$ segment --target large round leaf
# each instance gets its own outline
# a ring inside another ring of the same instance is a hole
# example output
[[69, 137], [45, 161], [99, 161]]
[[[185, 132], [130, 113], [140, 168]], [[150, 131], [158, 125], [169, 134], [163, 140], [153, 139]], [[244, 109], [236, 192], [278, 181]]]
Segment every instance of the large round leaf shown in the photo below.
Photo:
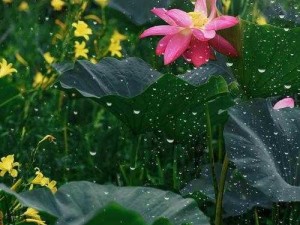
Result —
[[142, 187], [118, 187], [111, 185], [100, 185], [89, 182], [73, 182], [66, 184], [59, 188], [58, 192], [54, 195], [47, 189], [41, 189], [17, 194], [1, 184], [0, 189], [17, 197], [24, 205], [32, 207], [50, 214], [58, 218], [57, 225], [83, 225], [94, 218], [101, 209], [114, 202], [125, 208], [139, 213], [148, 224], [151, 224], [158, 219], [162, 217], [169, 219], [175, 225], [180, 225], [184, 223], [190, 223], [200, 225], [208, 225], [209, 223], [207, 219], [204, 215], [198, 208], [196, 203], [191, 199], [184, 199], [179, 195], [168, 191], [164, 191], [152, 188]]
[[215, 124], [226, 119], [226, 115], [225, 110], [233, 104], [228, 93], [227, 84], [223, 77], [212, 77], [208, 80], [191, 79], [194, 76], [200, 76], [198, 72], [190, 73], [178, 77], [171, 75], [163, 75], [150, 68], [142, 59], [130, 58], [121, 61], [111, 58], [107, 58], [102, 60], [99, 64], [95, 65], [87, 61], [77, 61], [74, 66], [66, 65], [61, 65], [56, 68], [62, 73], [59, 79], [62, 87], [66, 89], [74, 89], [81, 93], [82, 96], [90, 98], [97, 101], [109, 110], [122, 121], [136, 134], [152, 131], [161, 133], [163, 131], [166, 135], [168, 139], [172, 139], [178, 142], [187, 141], [192, 142], [197, 140], [206, 130], [206, 104], [208, 107], [211, 118]]
[[289, 29], [279, 28], [269, 25], [260, 26], [243, 21], [241, 21], [240, 27], [235, 28], [236, 33], [232, 32], [231, 36], [235, 37], [237, 43], [241, 43], [240, 57], [232, 60], [233, 64], [233, 72], [245, 94], [249, 97], [264, 97], [294, 93], [298, 93], [300, 89], [300, 33], [300, 28]]
[[288, 202], [293, 201], [300, 201], [300, 141], [299, 137], [300, 133], [300, 109], [282, 109], [278, 111], [273, 109], [270, 101], [263, 100], [251, 101], [234, 107], [229, 111], [230, 117], [225, 129], [224, 135], [226, 146], [226, 150], [230, 159], [235, 165], [249, 183], [269, 197], [273, 202], [282, 201]]
[[[247, 181], [240, 176], [233, 168], [229, 168], [227, 174], [226, 183], [224, 192], [223, 203], [223, 210], [224, 208], [223, 216], [225, 217], [242, 215], [243, 214], [254, 207], [270, 208], [272, 205], [267, 196], [266, 196], [260, 191], [253, 187], [249, 185]], [[215, 196], [212, 176], [211, 169], [211, 165], [205, 165], [202, 170], [198, 179], [195, 179], [188, 184], [180, 191], [184, 195], [189, 195], [196, 192], [200, 192], [206, 196], [210, 201], [215, 202]], [[219, 182], [221, 173], [222, 165], [218, 163], [216, 165], [215, 163], [216, 175]]]

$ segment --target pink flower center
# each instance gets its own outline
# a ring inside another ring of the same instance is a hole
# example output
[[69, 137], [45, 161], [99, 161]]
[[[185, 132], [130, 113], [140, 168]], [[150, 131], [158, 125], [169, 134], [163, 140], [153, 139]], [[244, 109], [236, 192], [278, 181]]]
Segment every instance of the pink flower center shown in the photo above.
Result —
[[201, 12], [190, 12], [187, 14], [191, 17], [193, 24], [193, 26], [196, 28], [201, 28], [208, 22], [208, 18]]

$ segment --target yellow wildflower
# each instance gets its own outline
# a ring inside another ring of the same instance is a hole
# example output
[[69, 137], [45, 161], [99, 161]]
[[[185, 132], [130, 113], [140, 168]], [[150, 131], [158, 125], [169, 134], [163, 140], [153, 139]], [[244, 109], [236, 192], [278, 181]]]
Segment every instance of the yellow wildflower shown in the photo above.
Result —
[[122, 48], [120, 44], [120, 42], [111, 42], [111, 43], [108, 50], [111, 54], [111, 56], [115, 56], [122, 57], [122, 53], [121, 52]]
[[86, 54], [90, 51], [87, 49], [86, 48], [86, 43], [84, 41], [80, 43], [76, 41], [75, 42], [75, 58], [79, 58], [81, 56], [87, 59], [88, 59], [88, 55]]
[[56, 193], [57, 191], [57, 187], [56, 186], [57, 182], [53, 180], [52, 181], [48, 183], [47, 187], [53, 192], [51, 193]]
[[58, 11], [62, 10], [62, 9], [65, 4], [66, 3], [62, 0], [51, 0], [51, 5], [54, 9], [54, 10]]
[[112, 36], [111, 41], [116, 42], [122, 41], [127, 39], [127, 36], [124, 35], [120, 33], [116, 30], [114, 30], [114, 32]]
[[39, 225], [46, 225], [45, 221], [43, 221], [38, 213], [39, 213], [36, 209], [32, 208], [28, 208], [22, 215], [28, 217], [24, 220], [27, 222], [35, 223]]
[[108, 49], [108, 50], [111, 54], [111, 56], [115, 56], [122, 57], [122, 56], [121, 49], [122, 51], [121, 41], [126, 40], [127, 38], [126, 36], [121, 34], [116, 30], [115, 30], [110, 40], [110, 45]]
[[57, 190], [56, 185], [56, 181], [52, 180], [52, 182], [47, 176], [46, 178], [38, 168], [38, 171], [36, 171], [36, 176], [31, 182], [30, 190], [34, 189], [33, 188], [34, 183], [36, 185], [44, 186], [48, 188], [53, 192], [51, 193], [55, 193]]
[[48, 87], [53, 81], [54, 80], [53, 77], [47, 78], [49, 77], [44, 76], [41, 72], [37, 72], [34, 78], [33, 83], [33, 87], [36, 88], [40, 87], [44, 89]]
[[50, 52], [47, 52], [43, 54], [44, 59], [45, 59], [48, 64], [52, 64], [55, 60], [55, 58], [51, 56]]
[[18, 10], [21, 11], [28, 11], [29, 10], [29, 6], [27, 2], [26, 1], [22, 1], [18, 7]]
[[15, 169], [13, 168], [19, 166], [19, 164], [18, 162], [14, 162], [14, 155], [9, 155], [5, 157], [3, 157], [1, 158], [0, 167], [0, 176], [3, 177], [7, 172], [13, 177], [17, 177], [18, 173], [19, 172]]
[[87, 36], [92, 34], [92, 31], [87, 24], [83, 21], [78, 21], [77, 23], [73, 23], [72, 26], [76, 28], [75, 32], [74, 33], [75, 36], [78, 37], [83, 37], [87, 40], [89, 40], [89, 36]]
[[107, 6], [109, 2], [109, 0], [95, 0], [95, 2], [103, 8]]
[[12, 65], [10, 62], [9, 65], [5, 59], [2, 59], [2, 62], [0, 62], [0, 78], [1, 78], [7, 75], [11, 75], [13, 72], [17, 72], [17, 70], [13, 68], [12, 69]]

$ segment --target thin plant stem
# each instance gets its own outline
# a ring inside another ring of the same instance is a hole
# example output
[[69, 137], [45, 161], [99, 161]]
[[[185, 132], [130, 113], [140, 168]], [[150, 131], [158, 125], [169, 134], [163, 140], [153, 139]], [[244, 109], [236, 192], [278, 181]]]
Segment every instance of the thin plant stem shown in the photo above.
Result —
[[215, 221], [215, 225], [221, 225], [222, 223], [222, 208], [224, 191], [226, 179], [229, 163], [229, 161], [227, 155], [225, 155], [225, 156], [222, 168], [219, 184], [218, 191], [217, 199], [216, 204], [216, 210]]
[[210, 117], [209, 108], [207, 104], [206, 105], [206, 114], [207, 126], [206, 124], [207, 132], [207, 142], [209, 152], [209, 156], [211, 169], [213, 181], [214, 190], [215, 194], [215, 199], [217, 199], [218, 189], [218, 185], [217, 178], [215, 172], [215, 164], [213, 148], [212, 141], [212, 129]]
[[176, 190], [180, 189], [179, 188], [177, 173], [178, 169], [177, 160], [177, 149], [175, 144], [173, 142], [173, 188]]
[[259, 222], [259, 218], [258, 213], [256, 207], [254, 210], [254, 215], [255, 225], [259, 225], [260, 223]]

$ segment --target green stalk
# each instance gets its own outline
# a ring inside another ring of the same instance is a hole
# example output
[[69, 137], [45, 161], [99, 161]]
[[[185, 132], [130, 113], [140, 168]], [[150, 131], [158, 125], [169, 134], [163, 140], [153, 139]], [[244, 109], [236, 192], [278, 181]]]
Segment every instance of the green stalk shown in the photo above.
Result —
[[229, 163], [229, 161], [227, 155], [225, 155], [225, 156], [222, 168], [219, 184], [217, 199], [216, 204], [216, 212], [215, 221], [215, 225], [221, 225], [222, 223], [222, 211], [223, 198], [225, 186], [226, 179]]
[[215, 164], [213, 148], [212, 141], [212, 129], [210, 117], [209, 108], [207, 104], [206, 105], [206, 109], [207, 129], [207, 138], [208, 144], [207, 142], [209, 152], [209, 156], [211, 169], [213, 181], [214, 190], [215, 194], [215, 199], [217, 199], [218, 189], [218, 184], [215, 172]]
[[255, 225], [259, 225], [260, 223], [259, 222], [259, 218], [258, 213], [256, 207], [254, 210], [254, 213]]
[[177, 149], [174, 143], [173, 144], [173, 188], [176, 190], [180, 189], [179, 188], [177, 173], [178, 169], [177, 160]]

